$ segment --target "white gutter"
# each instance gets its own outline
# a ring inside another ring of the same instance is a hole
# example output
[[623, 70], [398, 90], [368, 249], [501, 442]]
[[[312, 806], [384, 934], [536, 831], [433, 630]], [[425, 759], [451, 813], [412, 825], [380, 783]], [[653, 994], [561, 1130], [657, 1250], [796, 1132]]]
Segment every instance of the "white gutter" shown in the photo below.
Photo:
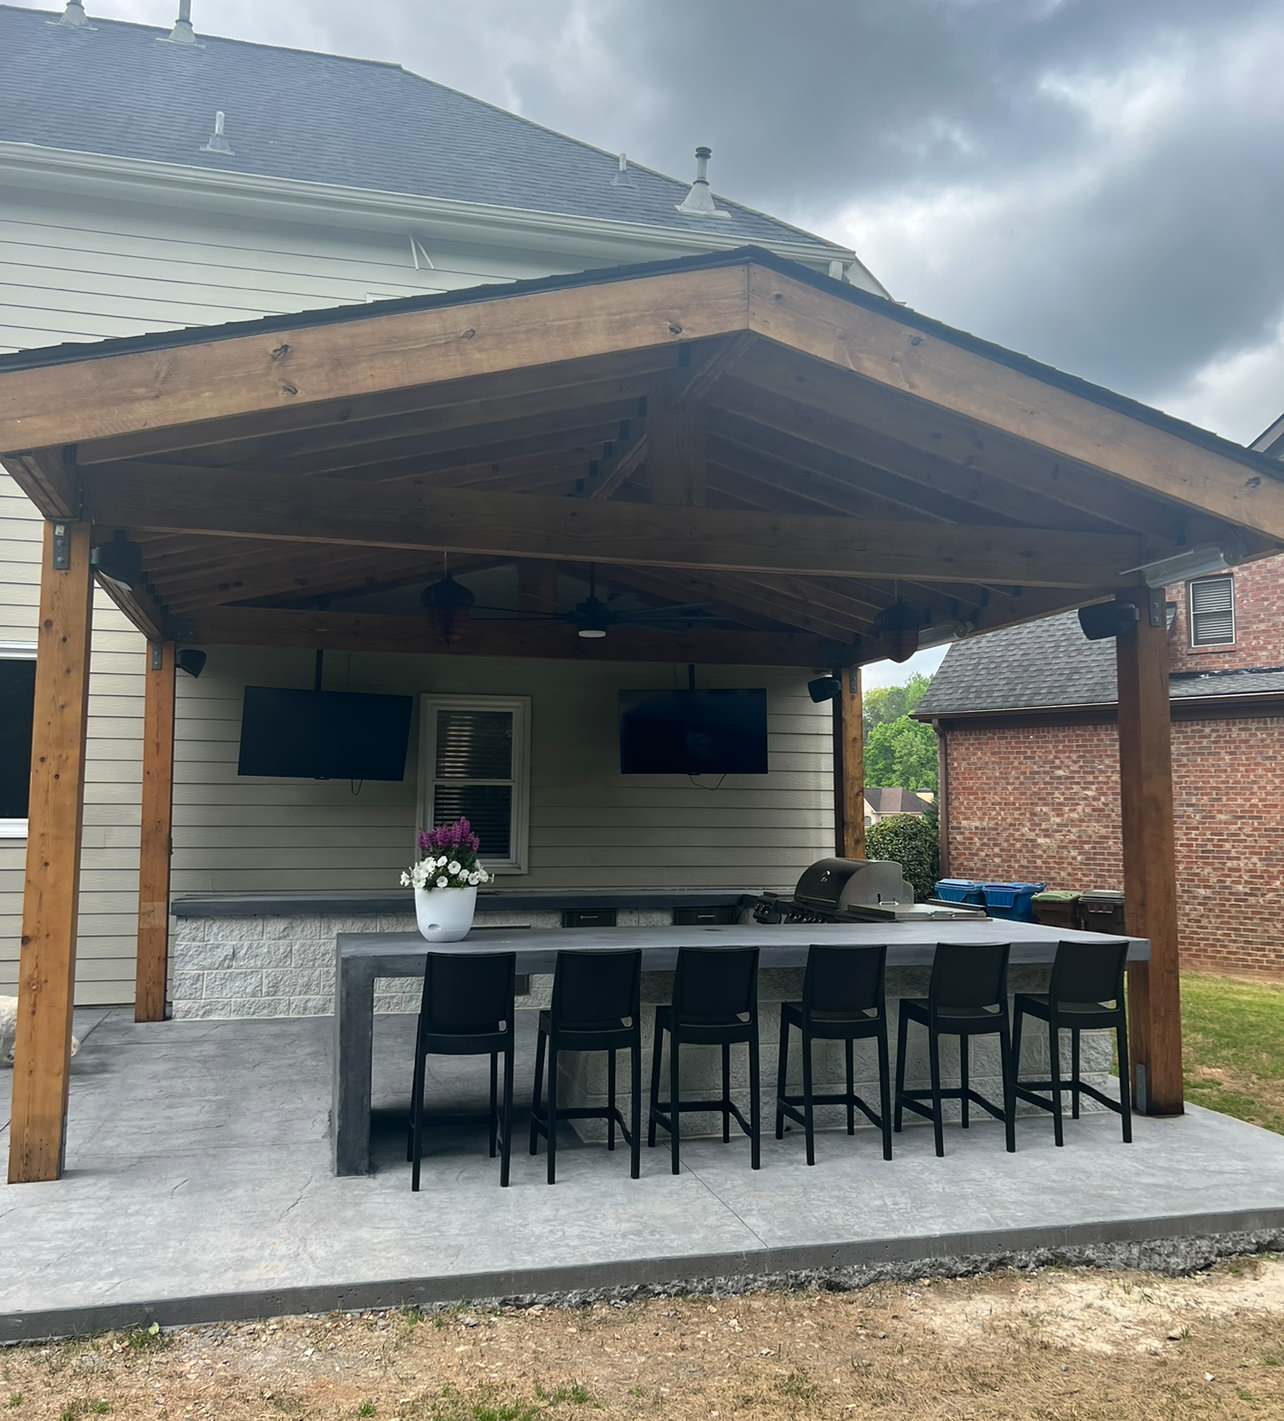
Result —
[[231, 172], [18, 143], [0, 141], [0, 162], [18, 171], [95, 180], [111, 179], [162, 189], [171, 201], [175, 193], [206, 194], [327, 212], [339, 211], [485, 232], [493, 238], [542, 236], [556, 243], [582, 245], [620, 243], [672, 249], [677, 253], [733, 249], [758, 244], [784, 257], [815, 266], [837, 261], [854, 268], [861, 278], [854, 283], [886, 297], [887, 293], [851, 250], [830, 243], [756, 238], [694, 224], [689, 232], [665, 226], [563, 214]]

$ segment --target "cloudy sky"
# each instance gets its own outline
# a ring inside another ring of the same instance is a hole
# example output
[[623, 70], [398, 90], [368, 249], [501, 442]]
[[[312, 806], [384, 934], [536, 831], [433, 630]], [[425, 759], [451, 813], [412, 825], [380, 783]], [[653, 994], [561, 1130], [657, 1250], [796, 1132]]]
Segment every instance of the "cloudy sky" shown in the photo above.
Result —
[[[1247, 442], [1284, 409], [1284, 0], [644, 0], [275, 0], [193, 0], [197, 31], [398, 61], [407, 67], [665, 171], [687, 176], [695, 143], [712, 145], [714, 189], [851, 245], [896, 297], [923, 311]], [[174, 0], [85, 0], [90, 13], [165, 24]]]

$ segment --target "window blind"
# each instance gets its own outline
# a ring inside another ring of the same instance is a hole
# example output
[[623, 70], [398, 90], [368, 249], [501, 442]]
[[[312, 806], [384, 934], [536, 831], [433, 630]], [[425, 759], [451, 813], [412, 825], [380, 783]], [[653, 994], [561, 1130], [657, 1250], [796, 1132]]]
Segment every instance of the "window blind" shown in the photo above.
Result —
[[1233, 644], [1235, 640], [1235, 621], [1233, 579], [1230, 575], [1195, 580], [1189, 584], [1190, 638], [1192, 647], [1201, 647]]

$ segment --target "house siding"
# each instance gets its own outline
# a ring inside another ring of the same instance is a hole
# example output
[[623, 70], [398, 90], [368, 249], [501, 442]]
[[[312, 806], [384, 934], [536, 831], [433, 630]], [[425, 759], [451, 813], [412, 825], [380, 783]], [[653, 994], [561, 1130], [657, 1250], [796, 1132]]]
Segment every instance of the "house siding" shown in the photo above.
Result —
[[[272, 220], [195, 205], [163, 206], [87, 193], [8, 186], [0, 221], [0, 351], [127, 335], [550, 274], [594, 265], [594, 258], [450, 242], [405, 228]], [[668, 669], [388, 658], [352, 658], [342, 673], [354, 685], [402, 690], [526, 691], [535, 697], [531, 885], [792, 884], [801, 867], [832, 846], [827, 707], [812, 708], [801, 683], [774, 671], [753, 678], [772, 687], [772, 775], [766, 780], [727, 783], [715, 793], [680, 782], [625, 782], [609, 770], [604, 737], [614, 733], [616, 688], [670, 683]], [[180, 678], [174, 800], [174, 891], [387, 887], [407, 857], [414, 820], [414, 769], [403, 785], [367, 785], [354, 797], [347, 786], [237, 780], [235, 761], [241, 686], [246, 679], [306, 686], [311, 671], [277, 655], [217, 651], [199, 683]], [[77, 983], [80, 1004], [115, 1003], [132, 999], [136, 925], [144, 642], [100, 591], [95, 598]], [[12, 480], [0, 473], [0, 640], [35, 642], [42, 520]], [[0, 839], [0, 992], [15, 991], [26, 841]], [[648, 255], [615, 247], [596, 258], [604, 265]]]
[[[1117, 734], [1113, 719], [1082, 723], [953, 722], [944, 727], [951, 876], [979, 879], [1045, 881], [1053, 888], [1080, 890], [1122, 887]], [[1284, 714], [1190, 716], [1184, 708], [1172, 734], [1180, 950], [1186, 966], [1284, 975]]]

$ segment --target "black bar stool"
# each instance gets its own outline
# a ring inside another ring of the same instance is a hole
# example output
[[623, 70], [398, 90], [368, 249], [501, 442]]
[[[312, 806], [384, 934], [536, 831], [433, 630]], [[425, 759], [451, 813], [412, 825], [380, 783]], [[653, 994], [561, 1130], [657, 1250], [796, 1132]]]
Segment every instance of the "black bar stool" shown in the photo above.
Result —
[[[672, 1005], [656, 1008], [652, 1061], [648, 1145], [655, 1146], [657, 1124], [670, 1133], [672, 1173], [679, 1174], [680, 1113], [696, 1111], [722, 1113], [724, 1143], [730, 1140], [730, 1122], [733, 1117], [751, 1141], [751, 1168], [760, 1168], [760, 1080], [757, 986], [758, 948], [681, 948], [678, 954]], [[722, 1047], [722, 1098], [712, 1101], [681, 1100], [679, 1082], [680, 1045], [709, 1044]], [[748, 1047], [750, 1082], [750, 1117], [748, 1122], [730, 1097], [730, 1046], [743, 1043]], [[664, 1032], [670, 1035], [670, 1094], [667, 1103], [658, 1099]]]
[[[1063, 1146], [1062, 1094], [1068, 1088], [1072, 1093], [1072, 1119], [1079, 1119], [1081, 1093], [1121, 1115], [1123, 1143], [1132, 1143], [1132, 1120], [1127, 1023], [1124, 981], [1129, 942], [1092, 943], [1061, 941], [1055, 955], [1048, 994], [1018, 993], [1014, 1000], [1014, 1056], [1015, 1092], [1019, 1097], [1052, 1113], [1055, 1145]], [[1116, 1032], [1120, 1081], [1120, 1098], [1117, 1102], [1081, 1080], [1080, 1039], [1082, 1030], [1111, 1029]], [[1026, 1014], [1047, 1022], [1051, 1079], [1043, 1081], [1020, 1081], [1020, 1051], [1023, 1022]], [[1061, 1082], [1059, 1047], [1061, 1029], [1071, 1030], [1072, 1066], [1070, 1083]]]
[[[896, 1080], [895, 1131], [901, 1131], [905, 1108], [933, 1121], [936, 1156], [944, 1156], [943, 1122], [941, 1104], [944, 1099], [959, 1099], [962, 1129], [969, 1128], [969, 1103], [977, 1104], [1005, 1124], [1007, 1152], [1015, 1152], [1015, 1093], [1008, 1009], [1007, 980], [1010, 945], [937, 944], [927, 999], [902, 999], [900, 1003]], [[972, 1036], [998, 1034], [1004, 1095], [1002, 1109], [969, 1087], [969, 1044]], [[931, 1090], [906, 1090], [904, 1086], [908, 1022], [916, 1021], [928, 1028]], [[959, 1037], [960, 1083], [958, 1089], [941, 1089], [939, 1042], [941, 1034]], [[930, 1100], [930, 1111], [923, 1103]]]
[[[560, 951], [556, 962], [551, 1008], [539, 1012], [536, 1060], [530, 1124], [530, 1154], [536, 1154], [540, 1134], [547, 1140], [547, 1182], [555, 1183], [556, 1134], [558, 1120], [596, 1118], [608, 1121], [607, 1149], [614, 1151], [616, 1125], [631, 1148], [631, 1177], [637, 1180], [640, 1172], [641, 1062], [640, 1001], [641, 950]], [[608, 1052], [608, 1101], [606, 1107], [559, 1107], [557, 1100], [558, 1057], [561, 1051]], [[616, 1102], [616, 1052], [622, 1049], [630, 1050], [631, 1078], [630, 1125], [626, 1124]], [[548, 1109], [541, 1104], [546, 1054], [548, 1066]]]
[[[513, 1074], [515, 954], [453, 954], [441, 952], [427, 954], [415, 1050], [408, 1154], [412, 1164], [412, 1191], [419, 1191], [426, 1059], [430, 1055], [488, 1055], [490, 1059], [489, 1154], [493, 1159], [499, 1147], [501, 1163], [500, 1186], [509, 1185]], [[502, 1111], [498, 1102], [498, 1056], [505, 1058]]]
[[[812, 945], [808, 954], [801, 1002], [783, 1002], [781, 1008], [775, 1136], [783, 1139], [785, 1116], [804, 1126], [807, 1165], [814, 1165], [814, 1105], [846, 1105], [848, 1135], [854, 1134], [857, 1107], [882, 1134], [884, 1160], [892, 1159], [890, 1080], [885, 991], [886, 946], [867, 947]], [[813, 1092], [812, 1043], [817, 1039], [845, 1042], [846, 1093], [817, 1095]], [[854, 1090], [854, 1041], [870, 1038], [877, 1040], [881, 1110], [877, 1114]], [[803, 1060], [803, 1096], [787, 1096], [787, 1053], [791, 1025], [801, 1032]]]

